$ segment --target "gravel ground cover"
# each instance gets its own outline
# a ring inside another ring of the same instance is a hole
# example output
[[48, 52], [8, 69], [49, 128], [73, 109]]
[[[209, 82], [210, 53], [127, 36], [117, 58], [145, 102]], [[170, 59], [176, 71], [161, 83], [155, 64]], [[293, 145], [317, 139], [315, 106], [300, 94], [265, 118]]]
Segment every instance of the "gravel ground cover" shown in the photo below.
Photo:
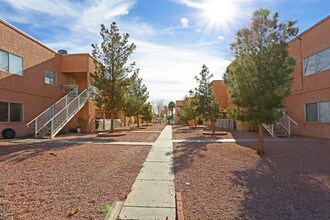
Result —
[[79, 133], [81, 134], [73, 133], [69, 133], [57, 136], [54, 140], [67, 140], [74, 141], [72, 140], [79, 141], [86, 141], [109, 142], [155, 142], [158, 137], [160, 133], [164, 128], [166, 124], [154, 124], [151, 126], [140, 126], [146, 129], [136, 129], [134, 126], [134, 129], [128, 128], [118, 128], [114, 130], [117, 132], [123, 132], [127, 134], [123, 136], [113, 137], [97, 137], [97, 133]]
[[137, 176], [150, 149], [150, 146], [93, 145], [59, 144], [55, 142], [29, 143], [21, 144], [4, 141], [0, 146], [0, 219], [21, 220], [38, 219], [42, 220], [53, 219], [104, 219], [106, 213], [103, 207], [106, 203], [110, 204], [114, 201], [124, 201], [129, 192]]
[[[217, 131], [225, 131], [229, 132], [225, 135], [204, 135], [203, 133], [204, 129], [197, 129], [197, 130], [190, 128], [187, 126], [182, 126], [178, 125], [180, 126], [173, 126], [173, 139], [177, 140], [184, 139], [212, 139], [225, 139], [246, 138], [258, 138], [258, 134], [255, 132], [241, 132], [231, 131], [223, 129], [217, 129]], [[271, 137], [269, 134], [265, 133], [265, 138], [269, 138]]]
[[[330, 140], [312, 139], [314, 141], [293, 141], [289, 140], [285, 142], [265, 142], [265, 156], [259, 157], [254, 150], [256, 143], [249, 142], [236, 144], [232, 143], [180, 143], [174, 144], [175, 190], [182, 192], [185, 218], [189, 220], [202, 219], [310, 219], [330, 219], [330, 164], [329, 160], [330, 150]], [[195, 137], [196, 131], [187, 131], [183, 133], [174, 128], [173, 137], [179, 139]], [[236, 138], [256, 138], [256, 134], [248, 132], [233, 132], [232, 136]]]

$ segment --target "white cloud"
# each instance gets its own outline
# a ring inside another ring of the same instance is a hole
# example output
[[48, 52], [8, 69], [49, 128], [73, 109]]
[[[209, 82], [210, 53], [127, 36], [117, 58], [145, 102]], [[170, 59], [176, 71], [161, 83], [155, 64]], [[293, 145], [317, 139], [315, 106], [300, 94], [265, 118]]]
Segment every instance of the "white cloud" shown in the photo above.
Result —
[[225, 38], [221, 35], [219, 36], [218, 37], [219, 40], [224, 40]]
[[201, 29], [196, 29], [196, 32], [201, 32]]
[[[214, 79], [221, 79], [224, 71], [230, 61], [224, 59], [210, 50], [213, 46], [215, 42], [202, 42], [200, 43], [176, 45], [172, 42], [166, 41], [162, 43], [156, 43], [155, 39], [161, 39], [174, 36], [176, 30], [173, 27], [158, 29], [147, 23], [141, 22], [138, 18], [122, 19], [122, 16], [127, 15], [134, 6], [137, 0], [89, 0], [83, 4], [77, 2], [62, 0], [57, 1], [56, 4], [49, 0], [28, 0], [24, 1], [14, 0], [5, 0], [7, 5], [11, 5], [16, 13], [1, 11], [3, 18], [9, 21], [24, 21], [23, 17], [30, 21], [26, 24], [32, 26], [35, 24], [42, 25], [50, 30], [54, 27], [61, 27], [65, 32], [58, 31], [55, 35], [49, 36], [48, 40], [44, 43], [55, 50], [62, 49], [66, 49], [70, 53], [86, 53], [91, 52], [91, 43], [98, 43], [101, 39], [99, 35], [99, 25], [103, 23], [108, 27], [111, 21], [116, 20], [119, 26], [121, 32], [127, 32], [131, 34], [130, 42], [134, 42], [137, 46], [137, 50], [133, 54], [132, 58], [140, 69], [140, 76], [150, 92], [150, 100], [158, 100], [162, 99], [166, 102], [173, 100], [181, 99], [192, 89], [197, 85], [193, 77], [199, 73], [203, 64], [207, 65], [210, 69], [210, 72], [214, 74]], [[183, 17], [180, 21], [183, 27], [189, 27], [189, 20]], [[42, 20], [38, 19], [41, 14], [49, 16], [52, 19], [46, 19]]]
[[195, 0], [172, 0], [175, 2], [186, 5], [186, 6], [194, 8], [201, 8], [202, 6], [203, 1]]
[[183, 17], [183, 18], [180, 19], [181, 24], [184, 28], [188, 28], [189, 26], [189, 22], [188, 18]]
[[51, 0], [23, 0], [25, 1], [17, 0], [3, 0], [6, 2], [11, 5], [15, 8], [19, 10], [32, 10], [32, 11], [44, 13], [56, 16], [68, 16], [70, 17], [79, 15], [79, 10], [76, 10], [76, 7], [70, 1], [62, 0], [53, 1]]
[[187, 94], [190, 89], [194, 89], [196, 85], [194, 78], [195, 75], [198, 75], [201, 70], [202, 65], [204, 64], [209, 67], [210, 71], [214, 75], [214, 79], [222, 79], [223, 74], [230, 61], [219, 57], [206, 50], [204, 51], [199, 48], [198, 50], [194, 49], [178, 48], [178, 47], [155, 44], [139, 41], [135, 41], [138, 46], [142, 50], [137, 50], [133, 57], [133, 58], [137, 63], [140, 68], [140, 74], [150, 91], [150, 100], [164, 99], [167, 103], [168, 101], [182, 99]]

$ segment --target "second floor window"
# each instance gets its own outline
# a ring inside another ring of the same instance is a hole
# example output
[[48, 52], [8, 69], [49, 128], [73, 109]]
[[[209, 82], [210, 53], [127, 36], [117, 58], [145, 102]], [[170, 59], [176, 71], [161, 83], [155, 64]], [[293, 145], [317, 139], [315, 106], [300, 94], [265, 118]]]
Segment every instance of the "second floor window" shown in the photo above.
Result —
[[330, 69], [330, 48], [328, 48], [326, 49], [321, 51], [315, 54], [304, 59], [304, 75], [306, 76], [319, 72]]
[[45, 70], [45, 74], [44, 81], [46, 84], [52, 85], [56, 85], [56, 72], [51, 70]]
[[23, 58], [20, 57], [8, 52], [0, 50], [0, 70], [14, 74], [22, 76], [23, 74]]

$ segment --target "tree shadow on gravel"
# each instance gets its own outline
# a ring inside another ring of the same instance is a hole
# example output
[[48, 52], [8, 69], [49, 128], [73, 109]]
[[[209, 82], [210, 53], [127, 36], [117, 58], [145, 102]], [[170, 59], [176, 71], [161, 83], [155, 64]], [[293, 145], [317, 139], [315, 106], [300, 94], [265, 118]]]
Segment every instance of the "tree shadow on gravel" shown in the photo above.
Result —
[[11, 162], [18, 163], [34, 157], [44, 153], [49, 153], [50, 155], [57, 156], [56, 151], [62, 150], [67, 148], [76, 147], [80, 145], [81, 144], [73, 143], [65, 143], [61, 141], [55, 141], [49, 140], [51, 141], [46, 141], [38, 143], [15, 143], [1, 144], [0, 147], [0, 162]]
[[[240, 214], [239, 219], [330, 219], [330, 165], [329, 161], [330, 149], [330, 141], [320, 141], [310, 142], [265, 142], [265, 149], [266, 155], [259, 158], [257, 165], [252, 169], [233, 172], [234, 176], [231, 183], [243, 187], [245, 196]], [[255, 148], [256, 143], [239, 143], [240, 147]]]
[[175, 143], [174, 146], [174, 172], [178, 172], [187, 168], [192, 164], [196, 158], [203, 158], [204, 156], [204, 152], [207, 151], [207, 147], [206, 143], [199, 143], [183, 142], [181, 143]]

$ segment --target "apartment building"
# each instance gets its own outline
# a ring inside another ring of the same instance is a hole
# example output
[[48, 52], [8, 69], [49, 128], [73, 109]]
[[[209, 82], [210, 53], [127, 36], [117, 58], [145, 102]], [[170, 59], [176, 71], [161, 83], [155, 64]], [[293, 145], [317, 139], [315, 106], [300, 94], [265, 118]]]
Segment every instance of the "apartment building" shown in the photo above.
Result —
[[299, 124], [297, 125], [292, 125], [292, 133], [296, 135], [308, 136], [324, 138], [330, 138], [330, 36], [330, 15], [324, 19], [301, 34], [290, 42], [289, 54], [296, 58], [296, 66], [293, 75], [294, 80], [290, 96], [285, 99], [286, 110], [289, 116]]
[[78, 127], [84, 132], [92, 132], [95, 128], [95, 120], [97, 112], [93, 102], [89, 98], [90, 75], [94, 73], [93, 58], [88, 54], [68, 54], [63, 50], [56, 52], [35, 39], [6, 22], [0, 19], [0, 138], [2, 138], [1, 133], [5, 133], [5, 135], [12, 135], [11, 131], [15, 132], [17, 137], [33, 135], [39, 132], [51, 136], [50, 130], [54, 131], [75, 129]]

